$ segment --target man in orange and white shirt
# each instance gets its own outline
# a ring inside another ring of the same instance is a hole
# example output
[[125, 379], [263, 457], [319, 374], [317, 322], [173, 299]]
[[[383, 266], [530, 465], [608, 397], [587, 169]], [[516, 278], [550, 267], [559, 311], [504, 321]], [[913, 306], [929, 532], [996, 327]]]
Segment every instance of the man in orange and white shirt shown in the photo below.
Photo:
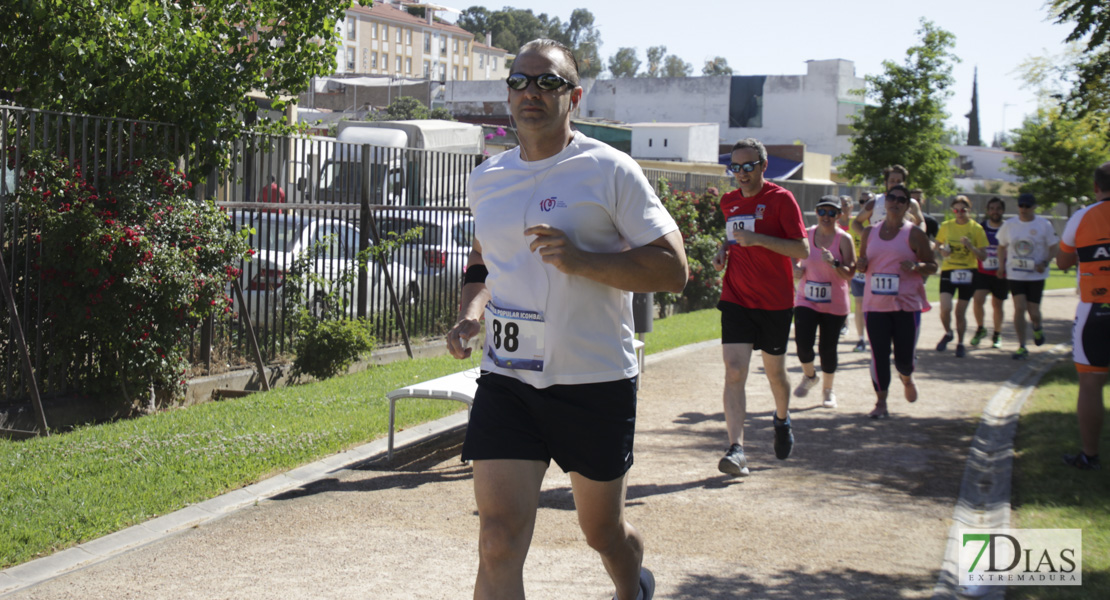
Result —
[[1060, 243], [1061, 251], [1057, 258], [1057, 264], [1062, 270], [1078, 265], [1080, 298], [1073, 330], [1074, 359], [1078, 373], [1079, 385], [1077, 412], [1082, 448], [1078, 454], [1064, 456], [1065, 463], [1083, 469], [1099, 469], [1098, 443], [1103, 424], [1104, 407], [1102, 390], [1110, 370], [1110, 309], [1110, 161], [1096, 168], [1094, 180], [1095, 202], [1077, 212], [1069, 219]]

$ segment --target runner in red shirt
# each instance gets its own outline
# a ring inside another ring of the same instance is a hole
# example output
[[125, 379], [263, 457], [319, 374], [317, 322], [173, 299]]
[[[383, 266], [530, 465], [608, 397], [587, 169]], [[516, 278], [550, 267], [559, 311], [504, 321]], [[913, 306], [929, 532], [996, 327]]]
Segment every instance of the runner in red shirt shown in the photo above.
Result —
[[734, 175], [739, 189], [722, 196], [721, 205], [726, 223], [727, 242], [713, 259], [717, 271], [725, 270], [721, 300], [723, 356], [725, 366], [724, 409], [730, 448], [718, 464], [719, 470], [730, 475], [743, 476], [749, 473], [742, 445], [746, 408], [745, 386], [753, 350], [761, 350], [763, 363], [775, 401], [774, 428], [776, 457], [784, 460], [790, 455], [794, 442], [788, 410], [790, 385], [785, 371], [785, 358], [794, 304], [793, 259], [805, 259], [809, 253], [808, 239], [800, 208], [792, 194], [778, 185], [765, 181], [763, 175], [767, 167], [767, 149], [757, 140], [749, 138], [734, 144], [729, 169]]

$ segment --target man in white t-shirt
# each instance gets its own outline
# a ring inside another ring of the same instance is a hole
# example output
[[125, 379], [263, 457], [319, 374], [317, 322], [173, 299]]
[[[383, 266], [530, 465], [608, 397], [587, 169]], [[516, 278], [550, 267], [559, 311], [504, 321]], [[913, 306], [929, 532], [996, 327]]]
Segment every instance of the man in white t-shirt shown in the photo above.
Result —
[[655, 579], [642, 565], [643, 545], [640, 535], [625, 519], [623, 509], [635, 427], [637, 361], [634, 352], [631, 292], [682, 291], [689, 275], [681, 234], [631, 157], [571, 130], [570, 117], [583, 95], [574, 54], [559, 42], [538, 39], [525, 45], [514, 61], [507, 96], [521, 146], [498, 155], [475, 169], [467, 191], [475, 221], [475, 237], [464, 279], [459, 320], [446, 337], [450, 353], [460, 360], [472, 354], [467, 341], [478, 334], [484, 314], [486, 334], [482, 370], [463, 449], [463, 460], [472, 460], [475, 495], [480, 520], [479, 561], [474, 598], [524, 598], [523, 567], [534, 529], [542, 481], [551, 459], [570, 474], [575, 506], [588, 544], [598, 552], [621, 600], [652, 597]]
[[[852, 234], [862, 235], [865, 228], [870, 224], [882, 222], [886, 215], [885, 198], [885, 193], [877, 196], [872, 200], [861, 205], [859, 211], [852, 221]], [[884, 169], [883, 173], [885, 189], [889, 190], [897, 185], [905, 185], [909, 175], [908, 169], [901, 165], [895, 164]], [[924, 217], [920, 204], [915, 200], [911, 198], [907, 216], [916, 226], [923, 227]]]
[[1051, 223], [1043, 217], [1036, 215], [1034, 194], [1024, 193], [1018, 197], [1019, 216], [1008, 219], [997, 232], [999, 266], [997, 272], [997, 277], [1007, 280], [1014, 303], [1014, 325], [1019, 344], [1018, 350], [1011, 357], [1015, 359], [1027, 359], [1025, 316], [1027, 312], [1032, 327], [1034, 342], [1038, 347], [1045, 342], [1040, 305], [1050, 265], [1058, 250], [1059, 239]]

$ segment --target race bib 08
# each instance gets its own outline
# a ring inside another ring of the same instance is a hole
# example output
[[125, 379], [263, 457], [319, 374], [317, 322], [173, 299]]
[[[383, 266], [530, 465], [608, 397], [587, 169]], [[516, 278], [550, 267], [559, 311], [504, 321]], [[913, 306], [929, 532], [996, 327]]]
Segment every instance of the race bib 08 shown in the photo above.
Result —
[[970, 269], [959, 269], [950, 271], [950, 280], [953, 285], [967, 285], [972, 283], [973, 273]]
[[857, 282], [862, 284], [866, 283], [866, 276], [864, 273], [856, 272], [853, 276], [853, 280]]
[[879, 295], [898, 295], [900, 276], [897, 274], [876, 273], [871, 276], [871, 288], [872, 294]]
[[726, 228], [728, 243], [733, 244], [738, 243], [737, 238], [737, 233], [743, 230], [754, 231], [755, 223], [755, 215], [741, 215], [728, 218], [726, 222]]
[[496, 365], [503, 368], [537, 371], [543, 371], [544, 361], [544, 323], [542, 315], [536, 312], [498, 308], [491, 303], [486, 306], [485, 312], [487, 353]]
[[827, 282], [819, 282], [805, 281], [804, 296], [806, 300], [816, 303], [830, 303], [832, 294], [831, 289], [831, 283]]

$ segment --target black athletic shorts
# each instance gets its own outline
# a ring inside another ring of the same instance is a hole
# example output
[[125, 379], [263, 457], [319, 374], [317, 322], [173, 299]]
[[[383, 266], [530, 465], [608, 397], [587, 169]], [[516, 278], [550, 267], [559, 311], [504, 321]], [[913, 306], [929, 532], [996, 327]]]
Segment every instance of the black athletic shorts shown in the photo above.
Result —
[[[941, 272], [940, 287], [940, 294], [950, 294], [957, 297], [958, 300], [969, 301], [973, 298], [975, 288], [974, 283], [974, 273], [971, 280], [964, 284], [953, 284], [951, 281], [952, 270]], [[963, 271], [967, 269], [960, 269]]]
[[974, 287], [976, 291], [981, 290], [988, 290], [992, 296], [1000, 300], [1007, 300], [1009, 292], [1007, 280], [998, 277], [994, 275], [987, 274], [977, 271], [974, 276]]
[[556, 385], [540, 389], [531, 386], [515, 378], [484, 371], [479, 380], [462, 453], [462, 460], [516, 459], [541, 461], [549, 465], [552, 459], [566, 472], [576, 472], [594, 481], [612, 481], [624, 475], [633, 464], [633, 446], [637, 397], [635, 378], [597, 383], [574, 385]]
[[776, 310], [750, 309], [731, 302], [719, 301], [718, 308], [721, 312], [721, 321], [722, 343], [751, 343], [755, 350], [761, 350], [771, 355], [781, 355], [786, 353], [794, 309]]
[[1028, 281], [1016, 280], [1008, 280], [1010, 293], [1015, 296], [1024, 295], [1028, 303], [1040, 304], [1042, 299], [1045, 285], [1045, 280]]

